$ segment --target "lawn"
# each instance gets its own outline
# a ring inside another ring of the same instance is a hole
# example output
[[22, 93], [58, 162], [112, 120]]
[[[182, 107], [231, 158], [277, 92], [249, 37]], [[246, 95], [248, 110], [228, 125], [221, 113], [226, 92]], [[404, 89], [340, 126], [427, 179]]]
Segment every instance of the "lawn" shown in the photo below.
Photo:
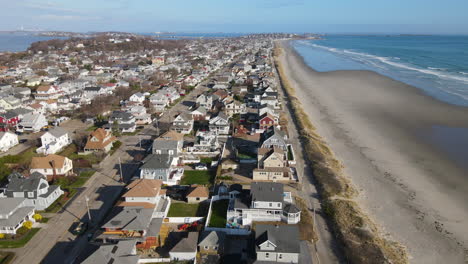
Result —
[[212, 211], [210, 220], [209, 225], [211, 227], [216, 227], [225, 228], [226, 226], [226, 219], [229, 202], [229, 200], [225, 199], [223, 200], [219, 200], [212, 203]]
[[22, 247], [40, 230], [40, 228], [32, 228], [28, 233], [18, 239], [13, 239], [1, 240], [0, 243], [0, 248], [17, 248]]
[[12, 167], [8, 165], [11, 164], [13, 165], [13, 167], [17, 165], [24, 165], [29, 166], [33, 157], [38, 156], [42, 156], [35, 152], [36, 148], [37, 147], [32, 147], [16, 155], [8, 155], [0, 158], [0, 182], [4, 180], [12, 171]]
[[206, 204], [208, 203], [197, 203], [193, 204], [183, 203], [179, 203], [173, 202], [170, 208], [168, 213], [168, 217], [189, 217], [204, 216], [206, 213]]
[[112, 155], [119, 149], [122, 144], [122, 142], [117, 140], [117, 141], [114, 142], [111, 149], [109, 154]]
[[73, 154], [77, 152], [77, 148], [75, 144], [71, 144], [69, 145], [62, 150], [62, 151], [58, 154], [62, 156], [69, 157]]
[[195, 184], [204, 185], [208, 185], [212, 183], [214, 177], [214, 173], [213, 171], [205, 170], [186, 170], [185, 169], [183, 178], [181, 180], [180, 185], [190, 185]]
[[200, 162], [208, 165], [209, 166], [210, 166], [213, 160], [213, 158], [209, 157], [202, 157], [201, 159], [200, 157]]

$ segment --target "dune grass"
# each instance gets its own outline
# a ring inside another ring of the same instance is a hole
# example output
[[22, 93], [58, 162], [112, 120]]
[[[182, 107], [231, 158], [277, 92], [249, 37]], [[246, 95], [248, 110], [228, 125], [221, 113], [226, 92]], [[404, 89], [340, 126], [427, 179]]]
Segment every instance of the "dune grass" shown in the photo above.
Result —
[[279, 59], [283, 50], [277, 46], [274, 51], [275, 65], [280, 77], [281, 86], [286, 96], [294, 121], [298, 128], [300, 139], [305, 151], [305, 157], [312, 170], [317, 182], [324, 210], [332, 225], [332, 229], [349, 263], [408, 263], [408, 257], [405, 248], [398, 243], [383, 237], [376, 224], [367, 216], [353, 199], [358, 193], [347, 178], [343, 176], [342, 166], [326, 143], [317, 133], [314, 126], [310, 121], [300, 102], [295, 95], [294, 89], [287, 79]]

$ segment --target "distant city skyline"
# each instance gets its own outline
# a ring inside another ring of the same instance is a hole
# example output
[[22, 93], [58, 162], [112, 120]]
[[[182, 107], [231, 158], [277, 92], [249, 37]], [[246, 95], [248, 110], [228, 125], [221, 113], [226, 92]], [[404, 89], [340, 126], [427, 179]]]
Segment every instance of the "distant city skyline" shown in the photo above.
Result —
[[287, 0], [224, 1], [206, 0], [195, 1], [183, 0], [164, 1], [158, 0], [103, 0], [99, 1], [85, 0], [78, 1], [66, 0], [55, 1], [31, 0], [5, 1], [0, 0], [2, 20], [0, 30], [19, 30], [20, 28], [79, 32], [100, 31], [153, 32], [163, 31], [174, 32], [233, 32], [242, 33], [265, 32], [306, 32], [329, 33], [379, 33], [426, 34], [468, 34], [468, 17], [465, 12], [468, 8], [468, 1], [458, 0], [415, 0], [376, 1], [368, 0], [340, 1], [336, 0], [324, 1]]

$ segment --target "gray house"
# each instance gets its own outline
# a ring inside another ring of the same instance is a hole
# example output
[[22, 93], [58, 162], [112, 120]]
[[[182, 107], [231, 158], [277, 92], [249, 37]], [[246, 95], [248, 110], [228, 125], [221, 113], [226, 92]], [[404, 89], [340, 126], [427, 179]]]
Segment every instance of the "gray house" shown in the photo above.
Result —
[[26, 198], [0, 198], [0, 234], [16, 234], [16, 231], [22, 226], [24, 222], [29, 221], [34, 222], [33, 217], [35, 210], [33, 206], [26, 206]]
[[137, 264], [139, 260], [136, 250], [136, 244], [137, 240], [134, 239], [130, 240], [121, 240], [116, 244], [102, 245], [84, 261], [81, 263], [86, 264], [104, 263], [125, 264]]
[[45, 176], [39, 173], [35, 172], [31, 176], [27, 178], [17, 172], [13, 172], [9, 177], [9, 182], [4, 193], [6, 197], [17, 198], [26, 198], [25, 203], [26, 206], [31, 206], [38, 210], [43, 210], [47, 208], [64, 193], [60, 186], [54, 185], [50, 186], [47, 181]]
[[287, 147], [288, 145], [286, 141], [287, 137], [284, 132], [273, 126], [266, 131], [262, 134], [261, 141], [261, 148], [268, 148], [277, 147], [284, 150], [284, 151], [288, 151]]
[[182, 177], [183, 173], [183, 168], [176, 168], [178, 159], [168, 154], [151, 154], [142, 161], [143, 164], [140, 168], [140, 178], [145, 179], [155, 179], [162, 180], [164, 184], [172, 185], [176, 184], [178, 180]]
[[298, 225], [271, 225], [257, 224], [255, 232], [255, 246], [257, 258], [256, 264], [265, 263], [299, 263], [300, 248], [299, 233]]

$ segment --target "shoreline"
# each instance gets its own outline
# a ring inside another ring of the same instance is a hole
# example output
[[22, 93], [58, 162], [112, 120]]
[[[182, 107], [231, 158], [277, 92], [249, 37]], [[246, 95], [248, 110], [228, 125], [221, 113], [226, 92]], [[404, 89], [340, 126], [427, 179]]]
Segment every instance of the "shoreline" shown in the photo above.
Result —
[[434, 126], [459, 127], [468, 127], [468, 111], [466, 107], [448, 105], [429, 96], [419, 89], [370, 71], [353, 71], [317, 72], [304, 63], [303, 58], [286, 43], [282, 42], [285, 54], [280, 61], [285, 68], [286, 75], [294, 88], [311, 121], [344, 166], [344, 173], [358, 189], [359, 194], [355, 200], [388, 236], [407, 246], [412, 263], [462, 263], [466, 261], [465, 250], [462, 245], [468, 243], [468, 231], [464, 231], [468, 225], [468, 207], [464, 204], [468, 191], [468, 180], [463, 177], [466, 172], [457, 166], [426, 140], [422, 140], [418, 133], [427, 131]]

